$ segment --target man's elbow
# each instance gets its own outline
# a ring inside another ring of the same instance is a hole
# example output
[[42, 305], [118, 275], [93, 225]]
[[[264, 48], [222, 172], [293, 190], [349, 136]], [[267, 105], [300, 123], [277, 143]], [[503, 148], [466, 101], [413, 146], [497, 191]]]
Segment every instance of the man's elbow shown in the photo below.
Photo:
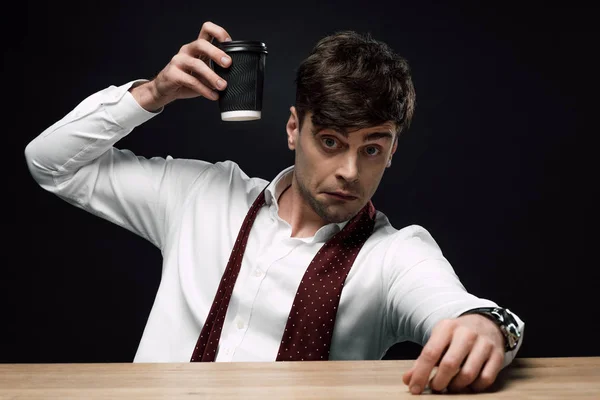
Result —
[[45, 166], [42, 161], [42, 156], [39, 151], [39, 144], [34, 140], [29, 142], [25, 149], [24, 154], [27, 167], [32, 177], [40, 186], [46, 190], [51, 190], [55, 186], [54, 183], [53, 172]]

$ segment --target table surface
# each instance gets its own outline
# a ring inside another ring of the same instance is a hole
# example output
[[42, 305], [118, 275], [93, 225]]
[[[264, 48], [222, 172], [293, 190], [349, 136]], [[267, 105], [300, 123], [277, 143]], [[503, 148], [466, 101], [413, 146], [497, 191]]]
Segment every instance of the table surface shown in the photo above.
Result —
[[[354, 361], [243, 363], [109, 363], [87, 364], [0, 364], [0, 399], [132, 399], [136, 398], [151, 399], [207, 398], [230, 399], [369, 399], [414, 399], [402, 381], [402, 374], [413, 364], [412, 360], [384, 360], [380, 361]], [[452, 399], [480, 398], [491, 399], [600, 399], [600, 357], [582, 357], [578, 358], [518, 358], [500, 374], [491, 391], [475, 394], [447, 395]], [[427, 391], [425, 397], [441, 396]]]

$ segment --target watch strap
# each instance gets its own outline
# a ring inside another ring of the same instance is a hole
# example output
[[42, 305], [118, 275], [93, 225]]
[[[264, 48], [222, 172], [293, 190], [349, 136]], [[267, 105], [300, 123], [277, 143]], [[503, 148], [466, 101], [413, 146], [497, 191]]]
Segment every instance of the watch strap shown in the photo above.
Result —
[[475, 314], [479, 314], [488, 318], [498, 325], [505, 339], [505, 350], [506, 352], [514, 350], [518, 345], [521, 335], [518, 323], [509, 309], [498, 307], [481, 307], [479, 308], [472, 309], [462, 314], [462, 315]]

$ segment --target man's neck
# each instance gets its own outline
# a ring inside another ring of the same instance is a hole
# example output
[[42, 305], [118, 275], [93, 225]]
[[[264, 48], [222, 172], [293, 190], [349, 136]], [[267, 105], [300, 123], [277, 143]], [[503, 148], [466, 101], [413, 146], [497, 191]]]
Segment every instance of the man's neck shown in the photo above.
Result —
[[278, 200], [279, 209], [278, 214], [280, 218], [289, 223], [292, 229], [291, 236], [301, 238], [314, 236], [319, 229], [327, 223], [316, 214], [312, 208], [306, 202], [300, 193], [294, 177], [293, 176], [292, 183], [280, 196]]

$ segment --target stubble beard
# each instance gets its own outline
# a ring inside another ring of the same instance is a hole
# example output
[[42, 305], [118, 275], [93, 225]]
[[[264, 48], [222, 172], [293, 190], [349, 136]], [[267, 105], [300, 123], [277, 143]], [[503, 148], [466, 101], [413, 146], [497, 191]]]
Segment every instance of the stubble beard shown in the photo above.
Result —
[[327, 223], [341, 223], [350, 219], [356, 215], [358, 211], [353, 213], [344, 210], [342, 213], [335, 213], [330, 211], [330, 207], [323, 204], [316, 199], [310, 192], [296, 172], [294, 172], [294, 179], [296, 182], [298, 190], [302, 197], [309, 205], [317, 215]]

